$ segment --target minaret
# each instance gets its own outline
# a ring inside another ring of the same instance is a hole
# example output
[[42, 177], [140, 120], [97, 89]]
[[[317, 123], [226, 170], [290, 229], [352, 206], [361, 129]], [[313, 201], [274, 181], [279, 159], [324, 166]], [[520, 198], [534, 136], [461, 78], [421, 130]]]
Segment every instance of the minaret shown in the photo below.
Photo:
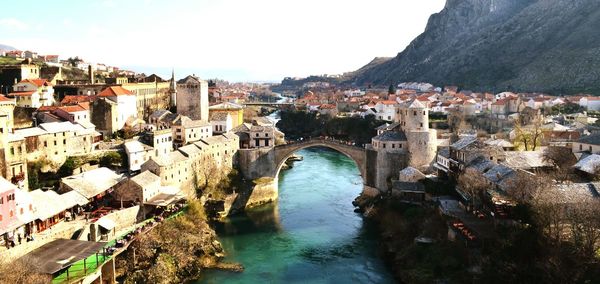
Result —
[[170, 97], [170, 105], [171, 107], [175, 107], [176, 105], [176, 98], [177, 94], [176, 83], [174, 73], [174, 69], [172, 70], [172, 74], [169, 91]]

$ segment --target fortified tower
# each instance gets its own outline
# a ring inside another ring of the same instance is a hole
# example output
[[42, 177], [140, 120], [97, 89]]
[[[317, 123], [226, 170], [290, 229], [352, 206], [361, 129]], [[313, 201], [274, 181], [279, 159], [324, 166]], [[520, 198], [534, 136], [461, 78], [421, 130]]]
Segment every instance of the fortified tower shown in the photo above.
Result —
[[414, 167], [421, 170], [427, 169], [433, 160], [434, 160], [437, 146], [437, 131], [433, 129], [429, 129], [428, 107], [416, 99], [397, 106], [396, 117], [395, 121], [399, 123], [407, 138], [408, 144], [408, 150], [410, 154], [410, 166]]

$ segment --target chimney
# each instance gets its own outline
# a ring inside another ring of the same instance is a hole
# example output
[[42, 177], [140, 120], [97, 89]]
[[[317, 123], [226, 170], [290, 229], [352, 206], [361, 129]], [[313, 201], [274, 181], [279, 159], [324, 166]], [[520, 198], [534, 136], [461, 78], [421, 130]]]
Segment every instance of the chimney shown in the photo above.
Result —
[[94, 84], [95, 83], [93, 69], [91, 65], [89, 65], [88, 68], [88, 76], [89, 82], [90, 84]]

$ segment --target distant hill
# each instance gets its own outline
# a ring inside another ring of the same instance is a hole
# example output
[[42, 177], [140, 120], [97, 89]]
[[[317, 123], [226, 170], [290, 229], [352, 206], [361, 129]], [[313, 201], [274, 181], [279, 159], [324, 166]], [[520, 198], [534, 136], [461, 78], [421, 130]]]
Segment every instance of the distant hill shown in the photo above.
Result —
[[17, 50], [17, 49], [11, 46], [0, 44], [0, 50], [8, 51]]
[[445, 8], [440, 12], [431, 16], [425, 31], [393, 59], [370, 63], [353, 74], [347, 81], [361, 85], [372, 84], [384, 86], [405, 81], [429, 82], [439, 86], [453, 85], [472, 90], [487, 90], [540, 91], [558, 93], [590, 92], [600, 94], [600, 0], [447, 0]]

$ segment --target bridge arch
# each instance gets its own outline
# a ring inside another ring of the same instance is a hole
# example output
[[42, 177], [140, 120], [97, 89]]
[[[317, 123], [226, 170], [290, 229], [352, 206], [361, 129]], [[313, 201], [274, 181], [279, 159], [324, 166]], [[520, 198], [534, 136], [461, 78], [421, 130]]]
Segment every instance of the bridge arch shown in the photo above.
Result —
[[357, 166], [363, 179], [363, 182], [366, 181], [366, 149], [359, 147], [345, 144], [338, 141], [319, 138], [317, 139], [311, 139], [299, 142], [281, 145], [275, 147], [275, 166], [273, 176], [277, 178], [282, 167], [285, 162], [291, 155], [300, 150], [312, 147], [326, 147], [337, 151], [343, 154], [353, 160]]

